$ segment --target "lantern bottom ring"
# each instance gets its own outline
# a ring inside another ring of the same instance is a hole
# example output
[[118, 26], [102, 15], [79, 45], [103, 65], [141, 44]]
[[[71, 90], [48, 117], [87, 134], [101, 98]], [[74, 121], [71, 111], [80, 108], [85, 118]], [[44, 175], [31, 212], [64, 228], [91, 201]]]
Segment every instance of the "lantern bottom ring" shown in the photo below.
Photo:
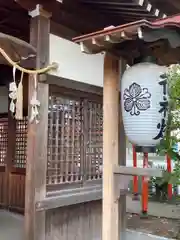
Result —
[[154, 146], [135, 146], [135, 151], [139, 153], [141, 152], [146, 153], [156, 153], [156, 147]]

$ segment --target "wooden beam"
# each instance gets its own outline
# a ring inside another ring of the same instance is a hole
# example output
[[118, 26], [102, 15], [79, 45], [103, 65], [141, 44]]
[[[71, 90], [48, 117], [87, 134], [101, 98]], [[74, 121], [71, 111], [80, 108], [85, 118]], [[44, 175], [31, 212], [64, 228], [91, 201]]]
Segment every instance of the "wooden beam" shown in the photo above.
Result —
[[96, 185], [92, 187], [87, 187], [65, 190], [59, 191], [58, 196], [56, 192], [56, 196], [49, 196], [47, 197], [43, 200], [36, 203], [36, 207], [37, 211], [43, 211], [51, 209], [59, 208], [60, 207], [69, 206], [82, 203], [93, 201], [101, 200], [102, 198], [102, 185], [100, 184], [101, 185]]
[[156, 17], [154, 13], [144, 12], [136, 12], [130, 11], [132, 12], [128, 11], [122, 11], [119, 9], [111, 10], [110, 8], [110, 11], [107, 7], [107, 9], [102, 9], [101, 11], [104, 13], [108, 14], [115, 15], [115, 16], [119, 14], [120, 15], [127, 17], [130, 16], [128, 17], [134, 16], [139, 19], [142, 17], [143, 18], [148, 17], [148, 18], [152, 17], [150, 18], [154, 18]]
[[[91, 189], [86, 187], [77, 189], [75, 189], [77, 191], [73, 191], [74, 189], [64, 192], [66, 191], [60, 190], [62, 191], [56, 191], [56, 193], [52, 194], [52, 197], [50, 193], [45, 199], [44, 199], [36, 203], [36, 210], [39, 211], [46, 211], [52, 209], [60, 208], [61, 207], [70, 206], [83, 203], [100, 200], [102, 199], [102, 186], [101, 184], [99, 185], [94, 185]], [[121, 197], [121, 205], [120, 214], [125, 211], [126, 213], [126, 208], [127, 207], [123, 208], [124, 206], [122, 203], [122, 198], [124, 198], [126, 204], [126, 196], [128, 193], [128, 187], [126, 188], [120, 187], [117, 195], [117, 199], [118, 201], [120, 195]], [[124, 216], [123, 214], [124, 217], [122, 221], [121, 229], [125, 229], [125, 225], [126, 215]], [[129, 185], [129, 183], [131, 179], [127, 181]]]
[[96, 2], [91, 0], [89, 1], [86, 0], [84, 1], [83, 2], [90, 5], [99, 6], [105, 9], [105, 8], [108, 9], [112, 9], [129, 11], [131, 12], [135, 11], [142, 12], [140, 11], [146, 12], [146, 11], [150, 12], [152, 8], [152, 5], [149, 3], [147, 3], [142, 6], [137, 4], [136, 6], [136, 4], [130, 5], [127, 4], [129, 3], [112, 2], [102, 2], [96, 1]]
[[119, 139], [118, 135], [119, 129], [118, 130], [119, 122], [119, 60], [110, 54], [106, 53], [104, 63], [104, 78], [103, 101], [103, 205], [102, 228], [102, 240], [109, 240], [111, 239], [116, 240], [120, 240], [119, 217], [119, 201], [116, 201], [115, 191], [115, 187], [113, 168], [114, 164], [118, 165], [119, 159]]
[[95, 3], [101, 5], [108, 5], [112, 6], [113, 5], [126, 7], [130, 9], [133, 7], [139, 6], [143, 6], [144, 2], [144, 0], [140, 0], [128, 1], [122, 1], [124, 2], [116, 1], [117, 0], [111, 1], [112, 0], [108, 1], [98, 0], [99, 1], [88, 0], [84, 0], [81, 2], [88, 3]]
[[126, 175], [139, 176], [156, 177], [162, 177], [162, 170], [150, 168], [142, 168], [136, 167], [138, 168], [131, 167], [119, 166], [115, 166], [114, 169], [114, 174]]
[[[38, 86], [37, 99], [41, 102], [39, 113], [40, 120], [39, 124], [29, 122], [28, 127], [27, 155], [26, 180], [25, 208], [25, 240], [45, 240], [45, 212], [36, 212], [35, 207], [35, 203], [44, 199], [46, 195], [46, 179], [47, 157], [48, 128], [48, 109], [49, 89], [49, 85], [44, 83], [38, 82]], [[40, 9], [40, 11], [34, 12], [33, 16], [31, 19], [31, 27], [30, 42], [37, 50], [36, 67], [38, 68], [46, 66], [49, 62], [49, 43], [50, 21], [50, 14], [47, 14], [47, 12], [43, 12], [43, 9]], [[31, 111], [30, 106], [30, 102], [32, 98], [35, 88], [33, 79], [29, 76], [29, 115]]]
[[160, 10], [168, 15], [178, 14], [176, 13], [180, 12], [177, 10], [180, 10], [180, 5], [179, 0], [160, 0], [162, 1], [158, 0], [150, 0], [148, 1], [152, 4], [153, 8], [157, 8], [160, 9]]

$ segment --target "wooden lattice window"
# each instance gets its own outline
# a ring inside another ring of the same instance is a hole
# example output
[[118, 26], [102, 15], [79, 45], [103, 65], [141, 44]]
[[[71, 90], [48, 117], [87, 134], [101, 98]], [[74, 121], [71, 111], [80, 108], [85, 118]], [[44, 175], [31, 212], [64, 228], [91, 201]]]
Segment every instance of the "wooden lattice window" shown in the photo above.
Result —
[[96, 180], [102, 178], [102, 144], [103, 122], [103, 116], [102, 103], [92, 100], [87, 97], [74, 95], [78, 97], [71, 97], [68, 95], [58, 93], [56, 94], [51, 94], [49, 100], [49, 106], [48, 151], [47, 183], [48, 186], [69, 183], [78, 183], [82, 184], [86, 181]]
[[16, 123], [16, 135], [15, 152], [15, 158], [13, 162], [13, 166], [17, 168], [24, 168], [26, 167], [27, 149], [27, 129], [28, 121], [26, 116], [23, 120], [17, 120]]
[[8, 144], [8, 118], [1, 118], [0, 121], [0, 166], [4, 166], [5, 164], [5, 159], [7, 154]]
[[102, 105], [103, 104], [95, 102], [89, 101], [87, 103], [87, 113], [88, 132], [86, 148], [86, 178], [87, 180], [91, 180], [98, 179], [102, 177], [102, 164], [103, 156], [102, 158], [103, 152], [103, 147], [102, 149], [103, 143], [103, 110]]
[[73, 182], [77, 183], [82, 181], [82, 163], [83, 159], [81, 154], [82, 144], [82, 128], [83, 124], [82, 109], [81, 101], [80, 100], [68, 97], [56, 96], [50, 96], [49, 101], [49, 116], [48, 151], [48, 161], [47, 184], [49, 185], [66, 183]]

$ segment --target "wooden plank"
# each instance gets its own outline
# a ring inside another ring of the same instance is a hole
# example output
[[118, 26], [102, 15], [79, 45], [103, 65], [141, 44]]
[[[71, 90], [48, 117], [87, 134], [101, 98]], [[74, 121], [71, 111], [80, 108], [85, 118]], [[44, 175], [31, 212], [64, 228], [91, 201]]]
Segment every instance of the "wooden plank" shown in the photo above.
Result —
[[119, 130], [118, 128], [119, 124], [119, 60], [108, 53], [106, 53], [104, 63], [104, 86], [103, 93], [104, 97], [103, 102], [103, 160], [103, 201], [102, 232], [102, 240], [109, 240], [111, 239], [116, 240], [120, 240], [119, 217], [119, 201], [116, 201], [115, 196], [115, 186], [113, 168], [114, 164], [118, 165], [119, 159], [119, 138], [118, 134]]
[[[48, 74], [47, 77], [46, 81], [53, 86], [53, 85], [57, 85], [58, 87], [70, 89], [78, 91], [84, 95], [81, 97], [84, 97], [89, 93], [102, 96], [103, 93], [102, 88], [103, 87], [100, 87], [75, 81], [68, 79], [69, 80], [61, 78], [61, 80], [56, 76]], [[57, 90], [57, 87], [56, 88]]]
[[43, 211], [51, 209], [59, 208], [60, 207], [69, 206], [77, 204], [89, 202], [99, 200], [103, 199], [102, 198], [102, 187], [101, 185], [90, 189], [87, 188], [81, 189], [78, 191], [72, 191], [74, 190], [67, 192], [68, 191], [64, 191], [64, 193], [60, 193], [60, 195], [52, 197], [47, 197], [43, 200], [36, 203], [36, 210], [39, 211]]
[[162, 177], [162, 170], [150, 168], [141, 168], [137, 167], [137, 168], [132, 167], [120, 166], [114, 166], [114, 174], [128, 175], [135, 176], [139, 176], [156, 177]]
[[[93, 186], [92, 188], [87, 187], [83, 188], [79, 188], [79, 190], [75, 189], [75, 192], [74, 189], [68, 191], [66, 190], [58, 191], [52, 195], [50, 194], [45, 198], [42, 200], [38, 202], [36, 202], [36, 210], [39, 211], [44, 211], [52, 209], [61, 208], [59, 207], [69, 206], [82, 203], [82, 204], [93, 201], [101, 200], [102, 198], [102, 185], [98, 186], [97, 184], [97, 186]], [[128, 187], [127, 185], [126, 189], [118, 189], [120, 195], [126, 199], [126, 195], [128, 194]], [[125, 179], [122, 179], [121, 183], [123, 183]]]
[[[124, 130], [123, 120], [122, 119], [122, 114], [121, 103], [120, 101], [119, 110], [119, 165], [123, 165], [126, 166], [126, 138]], [[119, 227], [121, 231], [122, 235], [122, 239], [124, 234], [126, 230], [126, 197], [125, 195], [120, 195], [120, 198], [118, 199], [119, 203]], [[126, 61], [122, 58], [121, 57], [119, 61], [120, 73], [120, 80], [121, 82], [121, 78], [126, 68]], [[117, 193], [119, 192], [118, 188], [117, 190], [116, 189]], [[120, 179], [120, 184], [121, 182], [121, 180], [124, 176]], [[120, 100], [121, 102], [121, 97]], [[124, 181], [126, 180], [125, 178]], [[119, 193], [121, 194], [121, 192]], [[120, 90], [121, 92], [121, 89]]]
[[[35, 212], [35, 202], [44, 199], [46, 194], [46, 179], [47, 157], [48, 119], [48, 104], [49, 88], [48, 84], [38, 82], [38, 90], [37, 97], [41, 104], [39, 112], [40, 121], [39, 124], [33, 123], [28, 124], [27, 156], [26, 184], [25, 205], [25, 240], [45, 240], [45, 212]], [[49, 60], [49, 51], [48, 53], [49, 45], [50, 19], [50, 14], [44, 13], [42, 9], [36, 11], [31, 19], [31, 25], [30, 42], [37, 50], [36, 67], [38, 68], [43, 67], [47, 65]], [[33, 77], [29, 77], [29, 115], [31, 110], [30, 107], [30, 103], [34, 90], [34, 82], [32, 78]]]

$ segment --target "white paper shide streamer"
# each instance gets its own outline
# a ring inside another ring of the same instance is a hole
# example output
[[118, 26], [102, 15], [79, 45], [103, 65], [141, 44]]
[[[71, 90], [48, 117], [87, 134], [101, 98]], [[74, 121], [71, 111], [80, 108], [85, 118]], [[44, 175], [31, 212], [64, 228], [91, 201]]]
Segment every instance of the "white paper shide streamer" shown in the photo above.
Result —
[[15, 102], [17, 98], [17, 86], [15, 80], [16, 67], [13, 67], [13, 82], [10, 83], [9, 88], [10, 93], [9, 96], [11, 100], [10, 103], [10, 110], [13, 114], [15, 113], [15, 109], [16, 105], [15, 107]]
[[33, 123], [35, 121], [36, 124], [39, 123], [39, 112], [40, 102], [37, 98], [37, 74], [33, 74], [35, 75], [32, 75], [34, 82], [34, 90], [31, 101], [30, 102], [31, 108], [30, 123]]
[[23, 118], [23, 80], [24, 72], [21, 72], [21, 76], [20, 81], [18, 85], [17, 92], [16, 107], [16, 111], [15, 118], [18, 120], [22, 120]]
[[9, 88], [10, 93], [9, 94], [10, 100], [11, 98], [10, 105], [10, 110], [14, 115], [15, 113], [15, 118], [18, 120], [22, 120], [23, 118], [23, 85], [22, 80], [23, 82], [23, 77], [24, 73], [22, 72], [21, 71], [21, 76], [20, 81], [18, 85], [16, 83], [16, 67], [13, 67], [13, 82], [10, 83]]

